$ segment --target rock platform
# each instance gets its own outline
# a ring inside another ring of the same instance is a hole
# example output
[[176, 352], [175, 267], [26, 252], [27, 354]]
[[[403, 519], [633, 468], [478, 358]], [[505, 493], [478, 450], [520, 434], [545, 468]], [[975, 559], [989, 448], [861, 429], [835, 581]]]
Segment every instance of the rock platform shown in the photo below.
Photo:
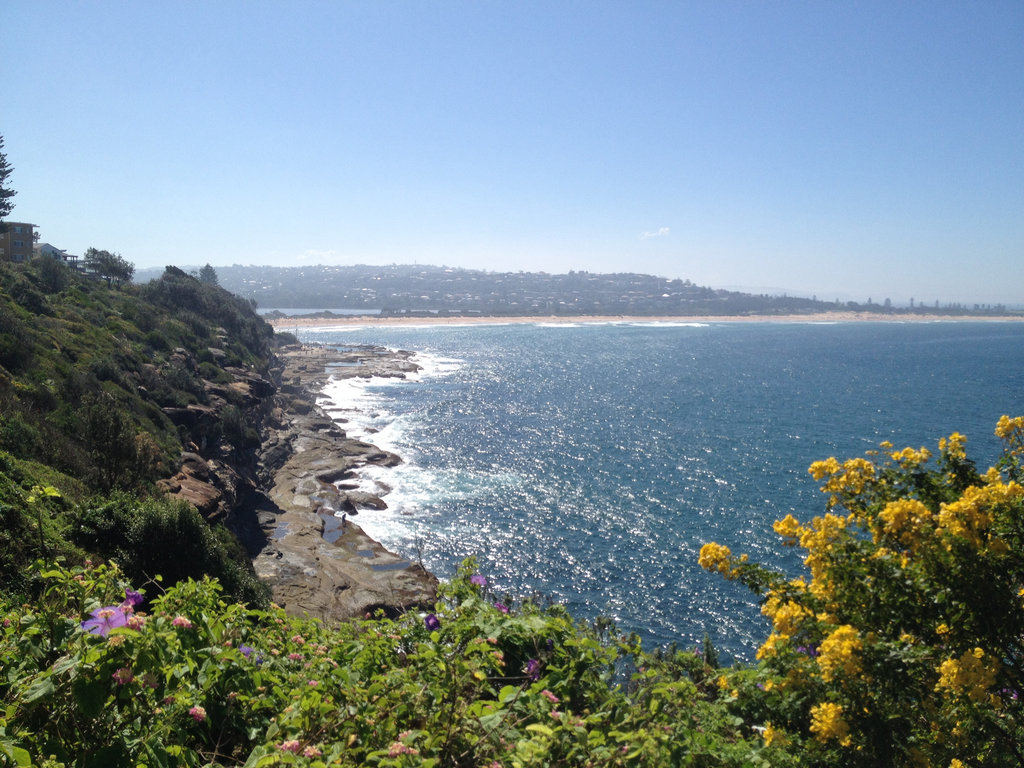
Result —
[[[258, 470], [260, 492], [255, 493], [253, 506], [265, 543], [252, 560], [257, 575], [271, 586], [273, 599], [290, 614], [311, 616], [327, 620], [360, 616], [382, 609], [390, 614], [433, 603], [438, 580], [420, 565], [387, 550], [366, 534], [351, 518], [363, 511], [386, 508], [385, 500], [362, 491], [346, 490], [344, 481], [358, 468], [368, 465], [394, 466], [402, 459], [368, 443], [353, 439], [316, 404], [318, 394], [332, 377], [403, 376], [419, 369], [409, 353], [362, 346], [340, 350], [319, 346], [295, 345], [280, 352], [280, 381], [264, 431]], [[345, 524], [335, 513], [347, 513]]]

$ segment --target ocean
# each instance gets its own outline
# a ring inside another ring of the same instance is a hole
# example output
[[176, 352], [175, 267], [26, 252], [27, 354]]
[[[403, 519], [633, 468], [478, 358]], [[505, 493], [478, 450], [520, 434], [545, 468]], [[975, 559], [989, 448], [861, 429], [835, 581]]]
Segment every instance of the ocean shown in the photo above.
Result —
[[441, 578], [452, 575], [461, 559], [473, 555], [498, 592], [562, 602], [577, 618], [612, 617], [622, 632], [637, 632], [647, 648], [674, 643], [688, 648], [708, 637], [728, 657], [749, 661], [768, 630], [753, 594], [697, 566], [699, 548], [712, 539], [794, 575], [803, 571], [798, 553], [781, 547], [771, 523], [791, 513], [803, 521], [825, 512], [825, 498], [806, 470], [815, 459], [859, 457], [882, 441], [934, 449], [938, 440], [956, 430], [968, 436], [968, 451], [983, 470], [996, 461], [1000, 445], [992, 432], [1000, 414], [1024, 414], [1024, 323], [683, 323], [627, 322], [598, 324], [511, 324], [384, 327], [371, 325], [299, 330], [301, 339], [330, 345], [375, 344], [415, 351], [424, 371], [406, 380], [341, 380], [328, 386], [323, 400], [348, 433], [403, 456], [400, 467], [365, 469], [359, 482], [385, 495], [388, 511], [361, 510], [355, 521], [388, 548], [418, 560]]

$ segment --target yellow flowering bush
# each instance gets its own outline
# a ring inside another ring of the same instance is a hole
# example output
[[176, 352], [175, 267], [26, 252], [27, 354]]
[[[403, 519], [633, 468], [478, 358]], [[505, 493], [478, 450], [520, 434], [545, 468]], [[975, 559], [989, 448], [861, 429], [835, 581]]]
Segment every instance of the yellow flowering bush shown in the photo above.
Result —
[[819, 741], [826, 742], [830, 740], [837, 740], [841, 746], [847, 746], [852, 742], [849, 733], [849, 726], [843, 716], [843, 706], [830, 702], [814, 705], [811, 710], [811, 724], [809, 729]]
[[840, 460], [834, 457], [813, 463], [808, 470], [826, 495], [826, 512], [805, 522], [790, 513], [773, 525], [783, 545], [802, 549], [806, 573], [797, 579], [747, 561], [716, 544], [701, 552], [701, 565], [747, 585], [762, 597], [762, 612], [771, 620], [771, 632], [757, 652], [757, 664], [748, 672], [757, 683], [739, 687], [734, 708], [772, 744], [788, 743], [805, 765], [955, 765], [969, 753], [972, 765], [1024, 765], [1024, 541], [1024, 417], [1003, 417], [995, 428], [1004, 450], [997, 465], [980, 474], [966, 452], [967, 439], [957, 431], [939, 441], [936, 454], [924, 447], [896, 449], [886, 442], [863, 458]]

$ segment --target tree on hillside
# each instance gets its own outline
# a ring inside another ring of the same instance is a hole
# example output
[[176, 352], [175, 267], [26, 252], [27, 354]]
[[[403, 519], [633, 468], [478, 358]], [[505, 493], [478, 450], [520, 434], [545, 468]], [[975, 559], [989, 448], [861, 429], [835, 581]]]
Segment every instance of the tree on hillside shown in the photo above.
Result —
[[10, 214], [13, 209], [14, 205], [11, 199], [16, 193], [16, 191], [8, 187], [8, 178], [14, 169], [8, 163], [6, 156], [3, 152], [4, 141], [2, 136], [0, 136], [0, 234], [6, 231], [6, 225], [3, 220]]
[[219, 285], [218, 277], [215, 269], [208, 263], [200, 269], [198, 277], [201, 282], [214, 285]]
[[127, 261], [118, 254], [90, 247], [86, 252], [84, 258], [85, 267], [106, 279], [109, 287], [119, 287], [122, 282], [131, 282], [135, 269], [133, 264]]

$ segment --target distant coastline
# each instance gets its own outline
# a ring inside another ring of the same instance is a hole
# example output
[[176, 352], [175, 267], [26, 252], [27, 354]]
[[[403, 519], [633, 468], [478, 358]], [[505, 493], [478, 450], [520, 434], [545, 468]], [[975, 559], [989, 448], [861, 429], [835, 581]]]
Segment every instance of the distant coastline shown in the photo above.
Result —
[[665, 323], [679, 324], [757, 322], [780, 323], [838, 323], [861, 322], [917, 323], [954, 322], [1024, 322], [1024, 315], [963, 315], [903, 313], [888, 314], [861, 312], [826, 312], [822, 313], [774, 315], [616, 316], [587, 315], [579, 316], [556, 315], [544, 316], [420, 316], [401, 317], [372, 315], [357, 315], [340, 317], [304, 316], [267, 318], [268, 322], [278, 331], [301, 328], [361, 326], [473, 325], [484, 324], [552, 324]]

